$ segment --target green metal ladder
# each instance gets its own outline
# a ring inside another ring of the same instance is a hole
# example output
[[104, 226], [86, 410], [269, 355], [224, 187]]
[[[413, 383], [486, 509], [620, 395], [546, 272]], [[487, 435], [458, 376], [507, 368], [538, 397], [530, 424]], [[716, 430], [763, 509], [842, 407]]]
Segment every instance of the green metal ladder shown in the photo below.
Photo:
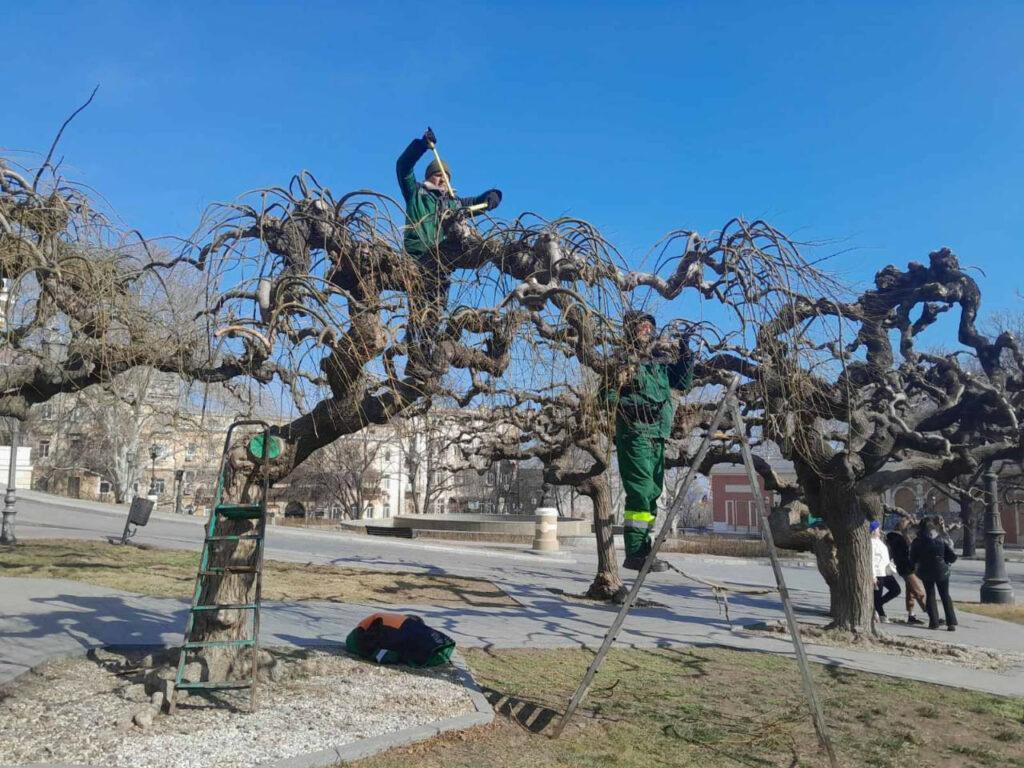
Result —
[[[255, 711], [256, 703], [262, 576], [270, 461], [280, 454], [279, 442], [269, 434], [270, 425], [260, 420], [242, 420], [232, 423], [228, 429], [219, 468], [216, 495], [205, 530], [205, 537], [192, 602], [188, 612], [174, 686], [169, 703], [169, 713], [174, 714], [178, 690], [200, 691], [250, 688], [250, 711]], [[249, 450], [256, 458], [261, 459], [262, 474], [258, 501], [253, 503], [222, 503], [228, 456], [232, 446], [232, 436], [237, 427], [260, 426], [263, 431], [249, 442]], [[207, 647], [251, 647], [250, 677], [248, 681], [185, 681], [184, 675], [188, 657]], [[222, 610], [252, 611], [249, 637], [235, 640], [196, 641], [191, 638], [198, 613]], [[228, 574], [255, 574], [255, 589], [252, 603], [209, 604], [200, 602], [209, 578], [222, 578]], [[250, 539], [256, 544], [248, 566], [209, 567], [212, 547], [224, 542], [237, 542]], [[258, 521], [255, 533], [218, 535], [217, 526], [223, 520], [238, 520], [253, 519]]]

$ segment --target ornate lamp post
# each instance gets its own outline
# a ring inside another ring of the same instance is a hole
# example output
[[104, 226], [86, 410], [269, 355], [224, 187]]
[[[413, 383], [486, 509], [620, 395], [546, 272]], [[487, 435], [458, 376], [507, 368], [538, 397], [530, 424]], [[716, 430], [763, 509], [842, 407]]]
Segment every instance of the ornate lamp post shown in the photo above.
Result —
[[159, 454], [159, 447], [156, 443], [150, 445], [149, 454], [151, 461], [151, 482], [149, 490], [149, 496], [157, 496], [155, 484], [155, 464]]
[[16, 474], [20, 424], [20, 420], [11, 418], [11, 439], [7, 486], [4, 498], [4, 506], [2, 516], [2, 529], [0, 529], [0, 544], [7, 545], [15, 545], [17, 542], [14, 531], [14, 526], [16, 511]]
[[984, 580], [980, 590], [980, 599], [982, 603], [1010, 604], [1014, 603], [1014, 595], [1006, 573], [1003, 547], [1005, 534], [1001, 524], [997, 494], [997, 475], [992, 469], [985, 473], [986, 503], [986, 535], [985, 549], [986, 555]]

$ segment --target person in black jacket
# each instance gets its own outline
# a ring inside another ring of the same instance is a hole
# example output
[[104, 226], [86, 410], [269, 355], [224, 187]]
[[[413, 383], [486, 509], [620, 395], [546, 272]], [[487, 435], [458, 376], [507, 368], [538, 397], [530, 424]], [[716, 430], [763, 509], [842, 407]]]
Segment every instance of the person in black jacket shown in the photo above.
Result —
[[926, 604], [929, 617], [929, 629], [937, 629], [939, 624], [935, 593], [937, 589], [942, 602], [948, 631], [955, 631], [957, 621], [952, 600], [949, 594], [949, 585], [950, 565], [958, 559], [956, 554], [946, 541], [939, 537], [939, 530], [932, 519], [924, 519], [921, 524], [919, 534], [910, 547], [910, 559], [924, 585], [926, 594]]
[[905, 605], [908, 617], [907, 624], [920, 624], [924, 623], [915, 615], [915, 602], [923, 612], [927, 611], [925, 601], [926, 594], [922, 582], [914, 573], [914, 567], [910, 560], [910, 544], [907, 533], [909, 521], [904, 518], [897, 527], [897, 530], [889, 531], [886, 536], [886, 543], [889, 549], [890, 555], [899, 576], [905, 581]]

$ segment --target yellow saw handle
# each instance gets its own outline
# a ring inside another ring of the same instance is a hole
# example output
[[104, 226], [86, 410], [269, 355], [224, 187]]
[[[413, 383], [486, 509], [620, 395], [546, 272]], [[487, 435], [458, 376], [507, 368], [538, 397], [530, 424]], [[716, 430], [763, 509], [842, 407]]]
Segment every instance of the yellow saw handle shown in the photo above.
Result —
[[455, 197], [455, 193], [453, 189], [443, 163], [437, 150], [436, 145], [432, 143], [428, 143], [428, 144], [437, 162], [446, 187], [449, 193], [453, 197]]

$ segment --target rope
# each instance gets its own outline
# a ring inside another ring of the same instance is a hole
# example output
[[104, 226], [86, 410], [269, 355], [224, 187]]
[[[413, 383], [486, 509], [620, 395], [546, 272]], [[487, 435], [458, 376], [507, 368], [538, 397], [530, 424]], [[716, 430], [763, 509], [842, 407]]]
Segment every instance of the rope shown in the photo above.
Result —
[[725, 612], [724, 615], [731, 628], [732, 622], [729, 613], [729, 607], [728, 598], [729, 592], [748, 595], [764, 595], [778, 592], [777, 588], [747, 588], [736, 586], [731, 586], [715, 581], [694, 576], [686, 572], [667, 561], [663, 561], [670, 569], [686, 579], [701, 584], [710, 588], [721, 612]]

